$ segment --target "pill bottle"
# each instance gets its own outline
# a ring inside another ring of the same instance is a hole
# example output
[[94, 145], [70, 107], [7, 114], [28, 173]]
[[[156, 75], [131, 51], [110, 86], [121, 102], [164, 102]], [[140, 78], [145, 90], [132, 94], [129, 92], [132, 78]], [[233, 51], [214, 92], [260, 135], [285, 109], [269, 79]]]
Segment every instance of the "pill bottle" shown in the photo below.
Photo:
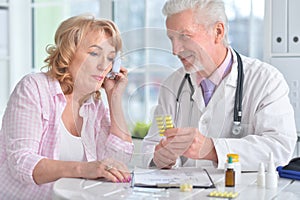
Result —
[[269, 156], [268, 168], [265, 179], [266, 183], [266, 185], [265, 183], [266, 188], [270, 189], [277, 188], [278, 186], [278, 178], [276, 170], [274, 160], [272, 151], [271, 153], [270, 151]]
[[264, 163], [262, 162], [260, 162], [258, 171], [257, 176], [257, 186], [264, 188], [265, 186], [265, 181], [266, 183], [265, 178], [265, 170]]
[[[241, 165], [239, 161], [239, 156], [238, 154], [230, 153], [231, 154], [227, 154], [227, 163], [230, 156], [232, 158], [232, 162], [234, 167], [235, 175], [235, 184], [240, 184], [241, 182]], [[227, 164], [226, 162], [225, 169], [227, 168]]]
[[229, 157], [228, 159], [227, 168], [225, 174], [225, 187], [234, 187], [235, 185], [235, 176], [234, 165], [232, 161], [232, 157]]

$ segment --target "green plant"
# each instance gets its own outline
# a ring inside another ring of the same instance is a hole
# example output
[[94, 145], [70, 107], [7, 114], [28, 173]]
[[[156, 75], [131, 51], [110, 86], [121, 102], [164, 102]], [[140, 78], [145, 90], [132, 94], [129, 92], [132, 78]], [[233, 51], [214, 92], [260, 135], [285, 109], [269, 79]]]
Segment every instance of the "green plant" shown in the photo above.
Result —
[[136, 122], [136, 123], [133, 129], [133, 136], [139, 138], [144, 138], [148, 132], [149, 129], [151, 125], [151, 123], [140, 122]]

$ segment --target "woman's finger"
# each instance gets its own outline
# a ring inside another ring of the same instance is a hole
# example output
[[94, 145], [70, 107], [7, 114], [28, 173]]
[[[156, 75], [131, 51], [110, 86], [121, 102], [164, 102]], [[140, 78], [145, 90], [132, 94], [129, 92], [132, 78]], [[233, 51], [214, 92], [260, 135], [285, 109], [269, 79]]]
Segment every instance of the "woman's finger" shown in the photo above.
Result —
[[108, 171], [108, 172], [114, 176], [117, 180], [117, 182], [128, 182], [127, 177], [123, 175], [121, 171], [120, 172], [117, 168], [113, 168]]
[[129, 171], [126, 166], [122, 163], [117, 161], [114, 161], [110, 159], [105, 159], [107, 160], [102, 161], [102, 165], [103, 163], [105, 165], [104, 170], [107, 172], [111, 175], [115, 177], [115, 179], [113, 179], [113, 182], [128, 182], [130, 179], [130, 175]]
[[111, 181], [117, 183], [119, 182], [118, 176], [117, 178], [112, 172], [111, 174], [111, 170], [107, 171], [106, 169], [103, 173], [103, 177], [107, 179], [109, 181]]

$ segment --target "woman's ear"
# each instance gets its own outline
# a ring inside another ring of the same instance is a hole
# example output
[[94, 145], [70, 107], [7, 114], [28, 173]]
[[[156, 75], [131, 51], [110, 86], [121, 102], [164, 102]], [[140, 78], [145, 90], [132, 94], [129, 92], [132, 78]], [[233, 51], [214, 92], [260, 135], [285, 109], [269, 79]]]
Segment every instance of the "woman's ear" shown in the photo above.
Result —
[[221, 43], [223, 41], [224, 35], [224, 24], [221, 22], [217, 22], [215, 25], [214, 29], [215, 39], [215, 43]]

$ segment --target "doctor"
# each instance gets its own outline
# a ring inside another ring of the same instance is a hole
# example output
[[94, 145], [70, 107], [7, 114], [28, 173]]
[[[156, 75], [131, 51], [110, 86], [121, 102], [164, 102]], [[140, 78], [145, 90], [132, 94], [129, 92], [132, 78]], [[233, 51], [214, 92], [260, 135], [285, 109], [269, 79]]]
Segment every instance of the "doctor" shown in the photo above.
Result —
[[143, 142], [144, 164], [151, 167], [166, 168], [171, 168], [175, 166], [203, 166], [203, 160], [207, 160], [219, 168], [224, 168], [228, 153], [239, 153], [242, 170], [247, 171], [257, 170], [260, 162], [267, 162], [269, 152], [273, 152], [276, 166], [286, 164], [291, 158], [297, 139], [293, 109], [288, 98], [289, 88], [282, 74], [275, 68], [258, 60], [240, 55], [231, 48], [228, 43], [228, 25], [223, 0], [169, 0], [164, 4], [163, 13], [167, 16], [166, 20], [167, 34], [172, 44], [172, 53], [181, 60], [183, 66], [166, 79], [161, 88], [155, 115], [171, 114], [175, 128], [167, 129], [164, 133], [164, 137], [160, 136], [155, 119]]

